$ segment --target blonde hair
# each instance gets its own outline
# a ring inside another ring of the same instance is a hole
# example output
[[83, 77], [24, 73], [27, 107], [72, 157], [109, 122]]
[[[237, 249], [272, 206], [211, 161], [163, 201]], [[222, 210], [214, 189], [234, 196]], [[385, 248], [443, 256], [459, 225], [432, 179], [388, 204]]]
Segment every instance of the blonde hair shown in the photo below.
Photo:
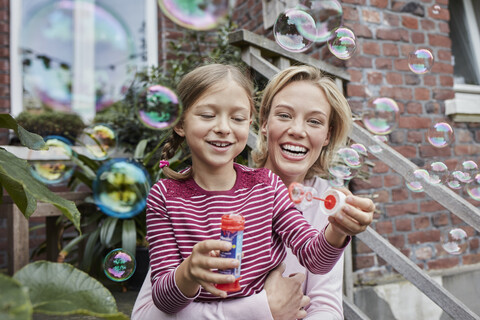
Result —
[[[233, 81], [243, 88], [249, 100], [251, 113], [252, 118], [256, 112], [253, 97], [253, 84], [246, 70], [241, 70], [237, 67], [232, 65], [218, 64], [209, 64], [197, 68], [185, 75], [179, 83], [177, 87], [177, 91], [178, 97], [183, 107], [183, 112], [177, 125], [182, 125], [186, 113], [194, 103], [204, 95], [211, 87], [224, 81]], [[172, 130], [172, 135], [166, 141], [161, 153], [161, 159], [165, 160], [172, 158], [181, 146], [185, 139]], [[183, 173], [179, 173], [165, 166], [163, 170], [164, 175], [168, 178], [179, 180], [185, 180], [191, 177], [193, 173], [191, 169]]]
[[[332, 109], [329, 120], [329, 129], [330, 135], [329, 144], [323, 147], [318, 159], [309, 169], [306, 175], [306, 179], [310, 178], [316, 175], [326, 174], [337, 149], [345, 145], [352, 125], [352, 116], [349, 104], [333, 80], [325, 75], [318, 69], [314, 67], [306, 65], [293, 66], [283, 70], [274, 76], [269, 82], [264, 90], [259, 113], [259, 128], [266, 124], [271, 110], [273, 100], [276, 94], [289, 84], [296, 81], [308, 81], [319, 87], [324, 93]], [[257, 146], [252, 155], [254, 161], [258, 167], [263, 167], [268, 157], [268, 149], [266, 135], [260, 134], [257, 140]]]

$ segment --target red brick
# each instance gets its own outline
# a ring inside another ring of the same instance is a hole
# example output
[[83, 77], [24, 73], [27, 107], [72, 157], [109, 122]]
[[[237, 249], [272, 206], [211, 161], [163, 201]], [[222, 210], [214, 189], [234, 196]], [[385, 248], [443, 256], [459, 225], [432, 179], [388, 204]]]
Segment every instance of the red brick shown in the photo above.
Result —
[[387, 205], [386, 208], [386, 213], [388, 217], [401, 216], [401, 215], [410, 214], [414, 214], [418, 213], [418, 206], [414, 203], [407, 203], [403, 204], [395, 203], [397, 204]]
[[366, 181], [358, 179], [355, 180], [355, 184], [356, 188], [360, 190], [364, 189], [381, 188], [382, 186], [381, 176], [376, 176], [372, 177], [372, 176], [367, 180], [369, 181]]
[[412, 223], [411, 219], [397, 219], [395, 222], [395, 224], [396, 230], [401, 232], [410, 231], [412, 230]]
[[420, 23], [421, 23], [421, 29], [424, 31], [430, 31], [435, 30], [435, 22], [433, 20], [427, 19], [422, 19]]
[[377, 58], [375, 61], [375, 67], [378, 69], [392, 69], [392, 65], [393, 65], [392, 59], [382, 58]]
[[354, 268], [356, 269], [360, 269], [369, 268], [374, 266], [374, 256], [355, 256], [354, 259]]
[[456, 216], [457, 215], [451, 214], [450, 217], [452, 222], [452, 226], [456, 226], [461, 225], [463, 226], [464, 224], [463, 220]]
[[392, 192], [392, 201], [396, 202], [398, 201], [402, 201], [408, 199], [408, 193], [406, 188], [401, 188], [403, 189], [393, 189]]
[[415, 100], [430, 100], [430, 90], [425, 88], [415, 88]]
[[386, 11], [383, 12], [384, 20], [386, 23], [387, 24], [392, 27], [398, 27], [400, 24], [400, 18], [397, 14], [393, 14], [389, 13]]
[[457, 257], [448, 257], [450, 258], [439, 259], [432, 261], [427, 262], [427, 264], [429, 269], [446, 269], [456, 267], [459, 263], [459, 258]]
[[435, 87], [436, 85], [437, 80], [436, 76], [430, 75], [424, 75], [423, 78], [423, 82], [425, 86], [431, 87]]
[[405, 57], [405, 59], [410, 55], [408, 54], [415, 52], [416, 48], [414, 45], [408, 44], [402, 44], [400, 47], [401, 55]]
[[438, 50], [437, 53], [438, 60], [450, 62], [451, 63], [452, 54], [450, 50]]
[[456, 128], [455, 131], [455, 140], [458, 142], [465, 143], [472, 142], [473, 139], [472, 134], [469, 130], [459, 129], [461, 128]]
[[410, 114], [421, 114], [423, 111], [422, 106], [420, 103], [416, 102], [411, 102], [407, 104], [406, 111]]
[[407, 30], [399, 29], [378, 29], [376, 33], [377, 38], [383, 40], [399, 41], [403, 41], [407, 42], [410, 40], [409, 37], [408, 32]]
[[363, 52], [364, 54], [380, 56], [380, 46], [378, 43], [374, 42], [364, 42], [363, 45]]
[[357, 85], [350, 83], [348, 83], [347, 86], [347, 95], [351, 97], [353, 96], [358, 97], [367, 97], [366, 93], [365, 92], [365, 86], [361, 85]]
[[480, 153], [480, 146], [476, 145], [455, 145], [454, 150], [455, 155], [463, 156], [466, 155], [472, 155]]
[[454, 98], [455, 94], [453, 89], [433, 89], [433, 99], [438, 100], [447, 100], [452, 99]]
[[359, 38], [367, 38], [369, 39], [373, 37], [373, 34], [369, 27], [363, 24], [359, 23], [345, 23], [345, 25], [355, 31], [355, 35]]
[[440, 76], [440, 85], [446, 87], [453, 87], [454, 83], [454, 78], [451, 76]]
[[429, 118], [417, 117], [400, 117], [399, 122], [399, 128], [416, 129], [426, 129], [430, 128], [431, 124], [431, 120]]
[[374, 197], [375, 203], [385, 203], [390, 201], [389, 199], [389, 195], [388, 191], [384, 190], [380, 191], [379, 191], [374, 194], [375, 198]]
[[383, 74], [379, 72], [372, 72], [374, 71], [367, 73], [367, 79], [369, 84], [375, 84], [377, 85], [382, 83], [383, 78]]
[[407, 73], [409, 74], [404, 74], [405, 84], [415, 86], [420, 85], [421, 81], [419, 75], [412, 73]]
[[347, 64], [346, 62], [347, 67], [366, 68], [371, 68], [372, 66], [372, 58], [370, 57], [365, 57], [357, 55], [358, 56], [353, 56], [351, 59], [347, 60]]
[[384, 162], [380, 161], [375, 161], [374, 164], [374, 168], [373, 166], [372, 172], [375, 174], [380, 173], [384, 173], [388, 172], [389, 168]]
[[412, 95], [412, 90], [411, 88], [401, 87], [381, 87], [380, 90], [380, 95], [382, 96], [391, 98], [395, 100], [412, 100], [413, 96]]
[[434, 73], [442, 73], [453, 74], [453, 66], [449, 63], [434, 62], [431, 72]]
[[402, 16], [402, 26], [403, 26], [408, 29], [412, 29], [417, 30], [419, 25], [418, 20], [416, 17], [410, 16]]
[[371, 0], [370, 2], [371, 6], [373, 6], [379, 8], [385, 9], [388, 5], [388, 0]]
[[392, 235], [394, 236], [389, 236], [387, 237], [390, 243], [395, 247], [400, 250], [401, 249], [405, 246], [405, 239], [404, 235]]
[[422, 143], [424, 134], [422, 132], [416, 131], [408, 131], [407, 138], [408, 142], [412, 143], [416, 143], [417, 144]]
[[447, 157], [451, 156], [451, 149], [449, 148], [437, 148], [430, 145], [419, 146], [419, 152], [421, 157]]
[[418, 231], [410, 233], [407, 235], [408, 243], [411, 244], [417, 244], [429, 242], [439, 242], [441, 233], [439, 230], [421, 230], [423, 231]]
[[428, 8], [428, 16], [431, 18], [440, 20], [444, 20], [448, 21], [450, 18], [450, 16], [448, 8], [446, 8], [440, 7], [440, 10], [438, 10], [438, 7], [434, 6], [432, 6]]
[[429, 44], [432, 46], [437, 47], [451, 48], [451, 39], [447, 36], [443, 36], [435, 34], [429, 34], [428, 37]]
[[403, 84], [403, 78], [401, 74], [400, 73], [390, 72], [389, 71], [386, 76], [387, 83], [393, 85], [399, 85]]
[[343, 10], [343, 19], [347, 21], [358, 21], [359, 19], [359, 14], [357, 8], [351, 7], [344, 7]]
[[468, 255], [463, 255], [462, 260], [463, 260], [463, 264], [467, 265], [480, 263], [480, 254], [466, 254]]
[[417, 259], [422, 260], [429, 260], [431, 259], [433, 255], [433, 251], [431, 247], [422, 247], [415, 250], [415, 255]]
[[470, 239], [469, 244], [470, 250], [473, 251], [477, 250], [480, 246], [480, 239], [476, 238], [474, 239]]
[[402, 183], [402, 180], [400, 176], [395, 174], [396, 175], [385, 175], [384, 178], [384, 183], [385, 187], [390, 187], [397, 186]]
[[399, 55], [399, 50], [397, 45], [395, 44], [385, 43], [382, 45], [384, 57], [385, 56], [391, 56], [398, 57]]
[[413, 158], [416, 157], [416, 148], [412, 146], [397, 146], [393, 149], [400, 153], [405, 157], [409, 158]]
[[356, 254], [362, 254], [369, 253], [373, 253], [373, 250], [370, 248], [365, 244], [361, 241], [354, 241], [354, 249]]
[[358, 70], [350, 69], [346, 70], [349, 72], [350, 76], [350, 81], [353, 82], [362, 82], [363, 78], [362, 72]]
[[448, 225], [449, 221], [448, 216], [447, 214], [441, 213], [442, 214], [437, 214], [432, 217], [432, 222], [435, 227], [439, 227]]
[[438, 28], [440, 31], [441, 32], [445, 34], [449, 34], [450, 32], [450, 28], [448, 23], [440, 22], [438, 24]]
[[413, 43], [417, 44], [421, 44], [425, 43], [425, 35], [423, 33], [419, 32], [412, 32], [411, 38], [412, 42]]
[[[416, 217], [414, 220], [414, 226], [416, 230], [419, 230], [428, 228], [430, 226], [430, 222], [428, 217], [424, 216], [420, 217]], [[419, 212], [423, 212], [421, 208]]]
[[387, 234], [391, 234], [393, 231], [393, 226], [391, 221], [380, 221], [375, 224], [375, 229], [378, 233], [383, 235]]
[[368, 23], [373, 23], [378, 24], [381, 22], [380, 17], [380, 13], [381, 12], [372, 10], [364, 9], [362, 12], [362, 20]]

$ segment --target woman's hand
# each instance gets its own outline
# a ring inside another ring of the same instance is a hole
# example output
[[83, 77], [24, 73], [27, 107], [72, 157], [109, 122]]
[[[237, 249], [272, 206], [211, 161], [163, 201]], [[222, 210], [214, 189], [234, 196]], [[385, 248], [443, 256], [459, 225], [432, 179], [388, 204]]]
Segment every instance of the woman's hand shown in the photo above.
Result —
[[229, 251], [231, 248], [231, 243], [225, 241], [215, 240], [205, 240], [194, 245], [191, 255], [180, 264], [175, 273], [175, 282], [184, 295], [188, 297], [194, 297], [201, 286], [207, 291], [216, 296], [224, 298], [228, 295], [226, 292], [216, 288], [214, 284], [225, 283], [232, 283], [236, 280], [233, 275], [224, 275], [217, 272], [213, 272], [212, 269], [228, 269], [238, 267], [239, 261], [235, 259], [229, 259], [217, 257], [215, 251]]
[[342, 192], [346, 195], [346, 204], [338, 212], [333, 215], [328, 217], [328, 219], [334, 230], [343, 234], [353, 236], [364, 231], [371, 223], [373, 219], [373, 214], [375, 210], [375, 205], [371, 199], [359, 197], [352, 194], [349, 190], [343, 188], [338, 190]]
[[285, 270], [285, 264], [283, 263], [270, 272], [266, 280], [264, 288], [267, 294], [267, 298], [271, 313], [275, 320], [283, 320], [300, 319], [306, 317], [307, 313], [303, 308], [310, 302], [310, 297], [303, 295], [302, 284], [305, 280], [305, 275], [300, 273], [293, 274], [289, 277], [283, 277], [283, 273]]

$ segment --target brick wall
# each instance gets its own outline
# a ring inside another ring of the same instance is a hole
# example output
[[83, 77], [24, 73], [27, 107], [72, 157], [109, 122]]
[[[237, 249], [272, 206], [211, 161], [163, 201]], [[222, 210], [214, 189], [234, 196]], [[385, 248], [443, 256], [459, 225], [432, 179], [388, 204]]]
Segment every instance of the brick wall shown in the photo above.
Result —
[[[353, 111], [359, 114], [369, 98], [382, 96], [394, 99], [399, 104], [401, 115], [397, 128], [389, 136], [389, 145], [420, 167], [433, 158], [446, 162], [451, 171], [462, 160], [474, 160], [478, 165], [480, 158], [480, 133], [479, 124], [453, 123], [457, 141], [449, 147], [441, 149], [433, 148], [426, 140], [426, 132], [434, 123], [448, 120], [445, 116], [445, 100], [454, 98], [451, 42], [449, 35], [449, 13], [447, 0], [398, 1], [378, 0], [343, 0], [344, 24], [353, 30], [358, 38], [356, 55], [345, 62], [332, 56], [324, 45], [318, 44], [307, 52], [311, 56], [345, 68], [350, 74], [351, 80], [346, 87], [346, 94]], [[369, 156], [374, 165], [369, 181], [355, 179], [350, 186], [358, 193], [376, 194], [377, 205], [381, 213], [376, 215], [372, 226], [402, 252], [423, 269], [430, 270], [480, 263], [479, 233], [423, 193], [413, 193], [406, 188], [404, 179], [375, 157]], [[376, 277], [394, 272], [386, 263], [357, 239], [354, 243], [354, 267], [360, 280], [368, 281]], [[271, 31], [263, 29], [261, 12], [252, 10], [254, 1], [239, 1], [234, 16], [241, 27], [272, 38]], [[466, 230], [469, 237], [469, 247], [464, 254], [456, 256], [445, 253], [441, 247], [441, 234], [455, 227], [461, 227]], [[435, 62], [431, 72], [423, 75], [412, 74], [407, 65], [408, 53], [421, 48], [428, 48], [434, 53]], [[436, 4], [441, 6], [439, 13], [435, 14], [432, 7]], [[469, 200], [477, 207], [480, 203]], [[459, 192], [466, 198], [466, 194]]]

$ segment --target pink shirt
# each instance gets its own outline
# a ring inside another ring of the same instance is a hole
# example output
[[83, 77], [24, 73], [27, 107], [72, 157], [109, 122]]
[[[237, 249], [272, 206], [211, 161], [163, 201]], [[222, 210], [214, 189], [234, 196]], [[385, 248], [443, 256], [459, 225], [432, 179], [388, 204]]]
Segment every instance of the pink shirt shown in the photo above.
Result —
[[[264, 289], [246, 298], [231, 300], [224, 300], [207, 303], [190, 303], [182, 310], [170, 316], [158, 310], [152, 303], [151, 294], [151, 283], [146, 279], [137, 299], [132, 315], [132, 319], [188, 319], [194, 315], [197, 319], [201, 313], [203, 319], [272, 319]], [[315, 275], [308, 272], [305, 284], [305, 293], [311, 297], [311, 303], [307, 309], [309, 316], [320, 315], [326, 319], [342, 319], [342, 293], [343, 255], [341, 262], [336, 264], [326, 276]], [[311, 206], [306, 208], [305, 215], [312, 220], [318, 229], [323, 229], [327, 223], [326, 217], [318, 212], [318, 201]], [[304, 268], [300, 266], [296, 258], [289, 252], [287, 260], [287, 274], [293, 271], [305, 272]], [[306, 181], [305, 184], [314, 186], [321, 193], [328, 187], [323, 180], [317, 178], [310, 181]]]

